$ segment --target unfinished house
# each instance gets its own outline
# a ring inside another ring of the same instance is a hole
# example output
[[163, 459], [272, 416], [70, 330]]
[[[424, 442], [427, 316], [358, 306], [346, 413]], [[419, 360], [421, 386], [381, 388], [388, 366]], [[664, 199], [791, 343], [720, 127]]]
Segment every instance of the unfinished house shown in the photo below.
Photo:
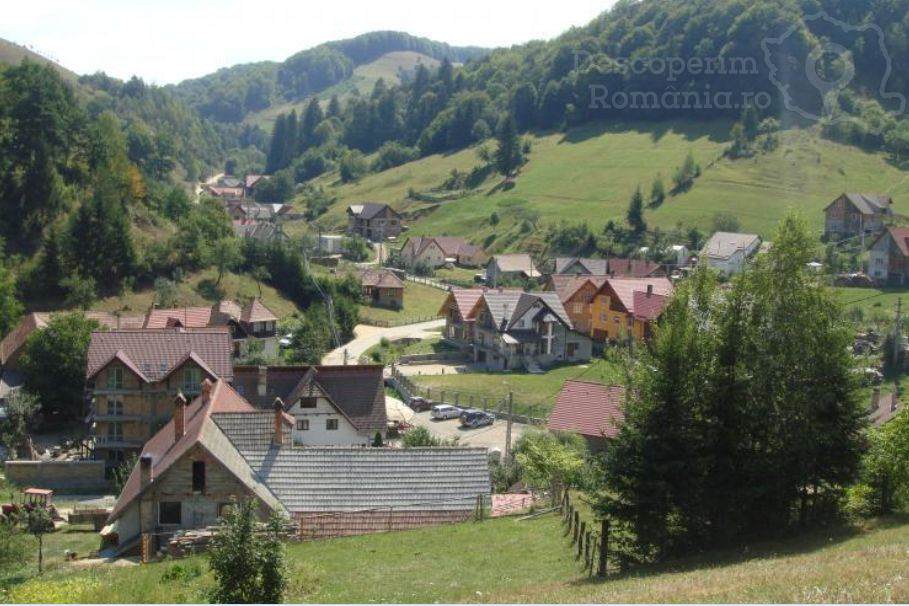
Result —
[[407, 449], [294, 445], [291, 432], [293, 421], [279, 398], [271, 410], [257, 410], [223, 380], [206, 384], [199, 397], [187, 406], [176, 396], [173, 418], [146, 444], [102, 532], [105, 541], [122, 553], [138, 550], [143, 535], [160, 545], [177, 530], [213, 525], [234, 498], [252, 498], [258, 501], [262, 517], [275, 510], [294, 521], [302, 538], [317, 538], [404, 529], [466, 520], [472, 515], [479, 500], [488, 499], [491, 490], [486, 448], [417, 448]]
[[130, 454], [137, 453], [171, 415], [173, 398], [180, 392], [190, 397], [198, 393], [203, 379], [215, 380], [221, 378], [230, 381], [233, 377], [231, 359], [232, 345], [230, 332], [224, 327], [192, 329], [179, 328], [118, 330], [92, 333], [87, 355], [86, 389], [91, 408], [87, 420], [96, 458], [104, 460], [111, 466], [116, 466]]
[[397, 237], [404, 229], [402, 216], [386, 204], [374, 203], [373, 202], [351, 205], [347, 208], [348, 223], [347, 231], [349, 235], [359, 235], [370, 241], [380, 242], [389, 237]]

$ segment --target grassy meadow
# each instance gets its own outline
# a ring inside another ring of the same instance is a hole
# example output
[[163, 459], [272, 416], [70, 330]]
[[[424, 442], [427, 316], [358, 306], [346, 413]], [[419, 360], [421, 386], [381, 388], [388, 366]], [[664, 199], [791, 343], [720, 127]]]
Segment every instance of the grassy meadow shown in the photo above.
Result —
[[402, 309], [396, 310], [366, 305], [360, 305], [360, 321], [366, 324], [377, 324], [391, 323], [396, 325], [431, 319], [437, 316], [439, 310], [447, 295], [445, 291], [422, 284], [406, 281], [404, 291], [404, 300]]
[[[842, 191], [878, 191], [893, 194], [896, 212], [909, 215], [909, 173], [896, 168], [883, 153], [872, 153], [819, 138], [815, 130], [791, 130], [781, 133], [777, 150], [751, 158], [732, 160], [722, 157], [729, 142], [729, 122], [699, 123], [620, 123], [588, 125], [562, 133], [530, 135], [533, 147], [530, 158], [510, 190], [503, 188], [499, 177], [493, 175], [480, 185], [479, 192], [459, 199], [434, 203], [412, 200], [407, 197], [409, 188], [422, 192], [440, 186], [452, 169], [468, 171], [479, 163], [475, 148], [427, 157], [380, 173], [367, 175], [355, 183], [341, 184], [335, 172], [315, 180], [339, 200], [320, 221], [328, 227], [343, 225], [346, 205], [367, 200], [387, 202], [408, 215], [412, 234], [462, 235], [494, 252], [525, 246], [536, 234], [518, 233], [518, 225], [530, 218], [538, 227], [563, 220], [585, 222], [598, 231], [608, 220], [623, 221], [630, 195], [639, 184], [647, 192], [655, 176], [660, 175], [669, 190], [672, 173], [690, 150], [703, 170], [691, 190], [668, 198], [659, 208], [648, 208], [644, 217], [650, 225], [668, 228], [680, 223], [710, 231], [715, 213], [728, 212], [739, 218], [742, 229], [769, 236], [787, 208], [800, 209], [819, 236], [823, 225], [822, 209]], [[494, 227], [489, 220], [494, 211], [501, 221]]]
[[[909, 579], [905, 574], [906, 545], [909, 540], [909, 520], [899, 516], [875, 521], [864, 527], [832, 529], [752, 545], [745, 549], [720, 551], [623, 573], [613, 570], [607, 579], [591, 579], [582, 573], [557, 515], [549, 514], [530, 519], [505, 518], [392, 533], [292, 544], [288, 548], [289, 585], [285, 602], [365, 603], [370, 602], [430, 603], [435, 602], [576, 602], [906, 602], [909, 598]], [[106, 603], [205, 602], [213, 581], [204, 556], [131, 567], [101, 566], [81, 569], [68, 565], [55, 567], [42, 576], [8, 583], [1, 597], [10, 602], [61, 602]]]

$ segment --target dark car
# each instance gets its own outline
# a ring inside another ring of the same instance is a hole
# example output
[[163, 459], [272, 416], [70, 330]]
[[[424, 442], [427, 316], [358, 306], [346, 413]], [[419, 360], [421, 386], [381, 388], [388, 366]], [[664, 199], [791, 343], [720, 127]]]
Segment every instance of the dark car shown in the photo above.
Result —
[[413, 410], [417, 412], [425, 411], [430, 409], [432, 405], [431, 402], [422, 397], [416, 396], [410, 398], [409, 403], [409, 407]]
[[494, 415], [480, 410], [471, 409], [463, 411], [460, 416], [461, 425], [468, 428], [476, 428], [492, 424], [495, 419]]

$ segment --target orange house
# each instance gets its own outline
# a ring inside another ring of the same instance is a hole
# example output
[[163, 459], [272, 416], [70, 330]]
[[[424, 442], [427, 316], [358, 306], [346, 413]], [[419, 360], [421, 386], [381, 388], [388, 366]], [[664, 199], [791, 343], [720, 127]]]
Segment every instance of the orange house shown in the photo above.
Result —
[[555, 274], [550, 276], [546, 285], [546, 290], [556, 291], [576, 331], [586, 335], [591, 335], [592, 321], [591, 305], [595, 296], [607, 278], [607, 276], [585, 275], [563, 275]]
[[622, 341], [632, 339], [642, 342], [650, 338], [653, 321], [657, 319], [673, 290], [672, 283], [665, 277], [652, 278], [607, 278], [596, 292], [590, 305], [590, 335], [597, 341]]

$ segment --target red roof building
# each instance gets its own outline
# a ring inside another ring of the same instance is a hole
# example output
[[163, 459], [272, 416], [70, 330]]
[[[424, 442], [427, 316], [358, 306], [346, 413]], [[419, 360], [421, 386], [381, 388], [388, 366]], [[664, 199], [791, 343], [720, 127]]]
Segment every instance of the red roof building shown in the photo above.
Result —
[[562, 431], [576, 433], [584, 437], [593, 449], [600, 449], [605, 445], [605, 441], [616, 437], [624, 419], [625, 388], [621, 386], [608, 386], [592, 382], [569, 380], [564, 383], [549, 419], [548, 428], [553, 431]]

